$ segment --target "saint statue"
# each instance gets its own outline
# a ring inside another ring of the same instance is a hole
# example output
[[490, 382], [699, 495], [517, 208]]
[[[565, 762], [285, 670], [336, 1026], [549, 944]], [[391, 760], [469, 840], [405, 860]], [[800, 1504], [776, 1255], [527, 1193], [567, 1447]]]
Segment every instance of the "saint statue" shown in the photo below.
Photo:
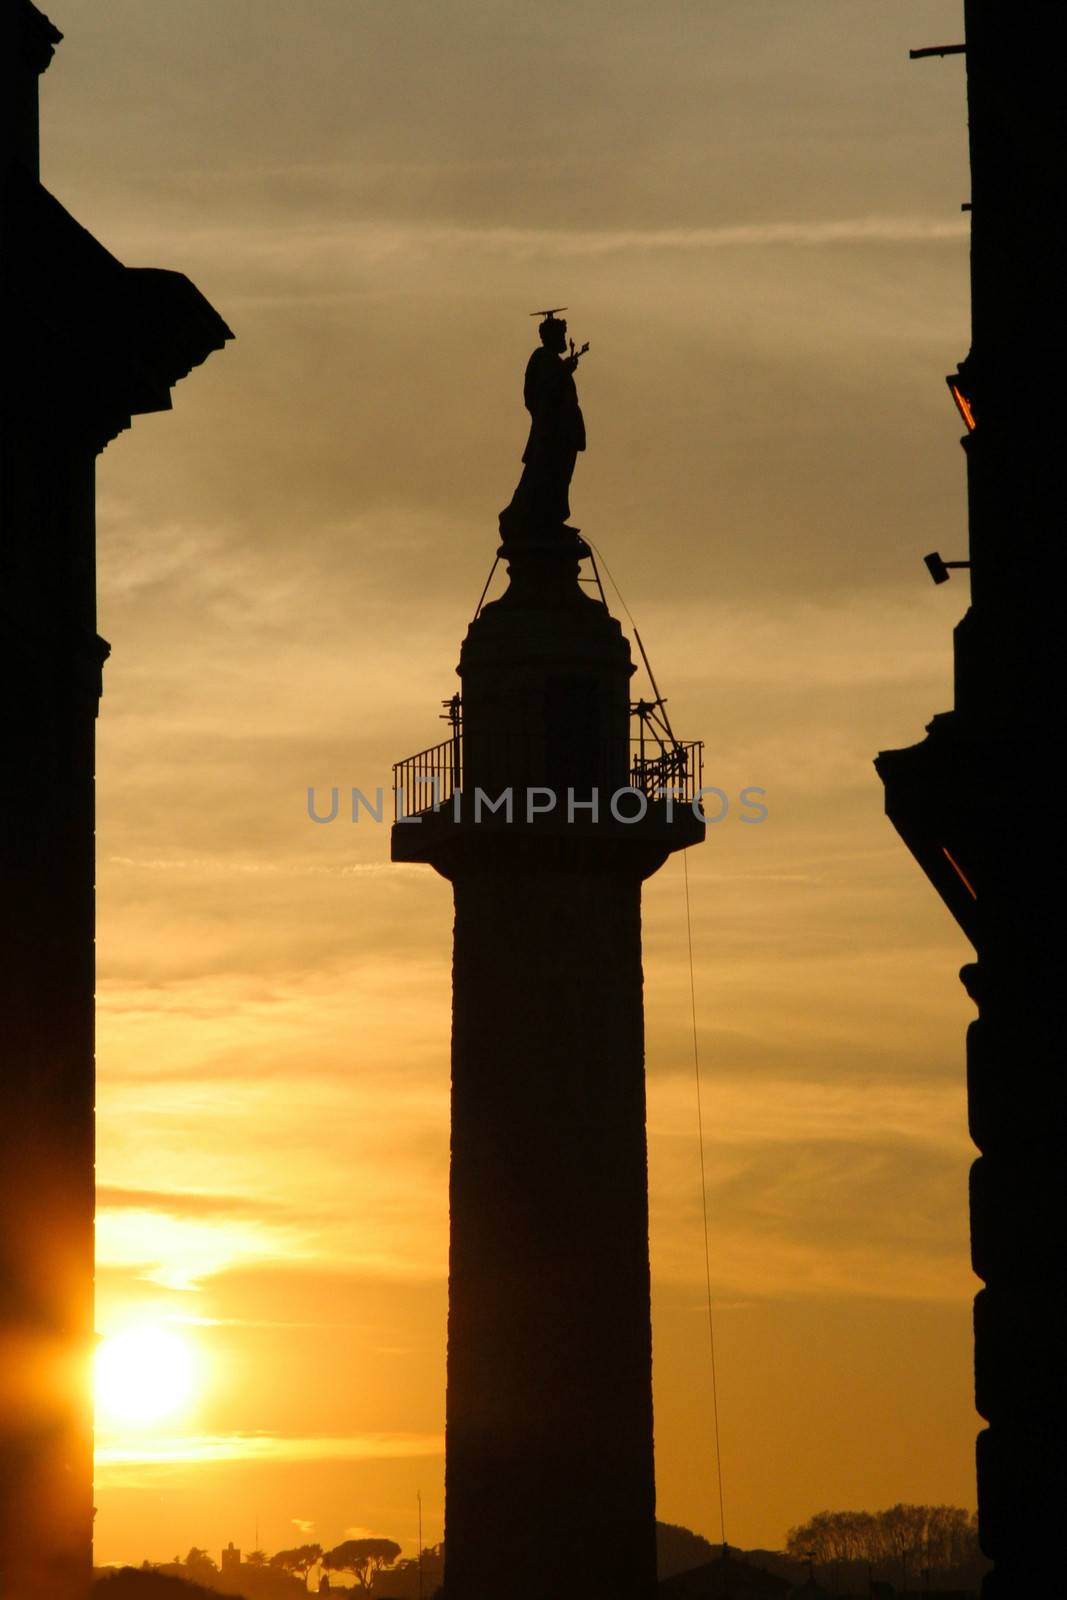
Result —
[[569, 511], [569, 488], [578, 452], [586, 448], [585, 424], [578, 402], [574, 373], [588, 343], [576, 352], [573, 340], [567, 341], [567, 322], [556, 317], [556, 310], [545, 312], [538, 328], [541, 344], [529, 358], [524, 379], [524, 403], [532, 418], [523, 460], [524, 470], [509, 506], [500, 515], [502, 537], [513, 540], [562, 532], [578, 533], [566, 527]]

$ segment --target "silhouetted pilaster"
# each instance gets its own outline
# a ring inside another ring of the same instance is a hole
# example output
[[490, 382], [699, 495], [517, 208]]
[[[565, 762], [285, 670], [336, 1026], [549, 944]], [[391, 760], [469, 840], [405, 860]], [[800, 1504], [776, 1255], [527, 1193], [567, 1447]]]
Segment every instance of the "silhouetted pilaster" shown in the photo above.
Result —
[[986, 1285], [975, 1301], [976, 1403], [989, 1425], [978, 1439], [978, 1496], [981, 1546], [996, 1564], [982, 1591], [989, 1597], [1051, 1595], [1063, 1584], [1060, 1521], [1067, 1492], [1067, 1394], [1064, 1381], [1063, 1334], [1067, 1297], [1063, 1148], [1067, 1132], [1062, 1056], [1063, 937], [1053, 887], [1062, 866], [1061, 805], [1063, 606], [1061, 585], [1051, 580], [1062, 546], [1062, 436], [1063, 96], [1051, 10], [992, 0], [967, 0], [967, 66], [972, 188], [972, 349], [957, 375], [975, 424], [966, 437], [972, 604], [956, 631], [956, 709], [933, 719], [923, 744], [879, 756], [888, 814], [976, 948], [978, 959], [960, 974], [979, 1012], [967, 1038], [970, 1129], [981, 1154], [971, 1172], [972, 1263]]
[[94, 1087], [94, 725], [107, 646], [95, 631], [95, 456], [138, 412], [168, 407], [170, 385], [229, 337], [227, 328], [188, 281], [177, 274], [127, 270], [70, 217], [38, 181], [37, 81], [61, 35], [27, 0], [0, 0], [0, 89], [4, 142], [0, 157], [0, 298], [4, 355], [0, 373], [0, 610], [8, 657], [0, 815], [0, 1593], [22, 1600], [81, 1600], [90, 1576], [93, 1514], [90, 1367], [93, 1339]]

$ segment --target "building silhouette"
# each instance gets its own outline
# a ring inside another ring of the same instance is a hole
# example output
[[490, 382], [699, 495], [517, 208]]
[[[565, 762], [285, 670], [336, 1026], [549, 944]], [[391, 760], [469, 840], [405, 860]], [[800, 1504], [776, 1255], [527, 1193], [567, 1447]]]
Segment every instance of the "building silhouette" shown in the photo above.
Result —
[[108, 647], [96, 629], [94, 494], [95, 457], [140, 413], [169, 408], [171, 386], [231, 336], [218, 315], [182, 274], [123, 266], [40, 184], [37, 85], [62, 35], [28, 0], [0, 0], [0, 305], [4, 321], [0, 378], [0, 608], [9, 661], [0, 803], [0, 1591], [20, 1600], [79, 1600], [90, 1577], [93, 1506], [89, 1367], [93, 1338], [94, 1093], [94, 724]]
[[602, 598], [579, 583], [580, 562], [591, 555], [571, 528], [537, 524], [537, 506], [566, 502], [556, 462], [549, 462], [551, 496], [529, 487], [535, 452], [528, 447], [523, 491], [502, 518], [510, 584], [501, 598], [481, 607], [463, 642], [458, 670], [463, 693], [448, 705], [451, 739], [399, 765], [393, 860], [429, 863], [454, 886], [454, 940], [444, 1588], [449, 1600], [474, 1600], [500, 1592], [524, 1600], [546, 1593], [546, 1540], [553, 1567], [584, 1600], [648, 1600], [656, 1588], [646, 1145], [640, 909], [642, 883], [675, 851], [703, 839], [704, 825], [689, 804], [699, 785], [699, 748], [666, 738], [631, 747], [631, 650]]
[[[888, 815], [978, 953], [960, 976], [979, 1013], [966, 1035], [970, 1132], [981, 1153], [970, 1175], [973, 1268], [985, 1284], [974, 1301], [976, 1408], [988, 1422], [977, 1445], [979, 1533], [983, 1550], [995, 1563], [982, 1588], [986, 1597], [1048, 1595], [1060, 1590], [1067, 1420], [1064, 1369], [1065, 1083], [1062, 1065], [1062, 932], [1054, 886], [1063, 848], [1048, 810], [1060, 811], [1057, 750], [1062, 753], [1062, 597], [1052, 572], [1062, 538], [1063, 336], [1063, 95], [1052, 8], [1010, 6], [1006, 0], [966, 0], [966, 43], [947, 52], [966, 56], [970, 147], [972, 346], [949, 384], [966, 427], [971, 606], [955, 632], [955, 709], [934, 717], [921, 744], [878, 757]], [[948, 564], [936, 552], [926, 560], [937, 582], [948, 577]]]

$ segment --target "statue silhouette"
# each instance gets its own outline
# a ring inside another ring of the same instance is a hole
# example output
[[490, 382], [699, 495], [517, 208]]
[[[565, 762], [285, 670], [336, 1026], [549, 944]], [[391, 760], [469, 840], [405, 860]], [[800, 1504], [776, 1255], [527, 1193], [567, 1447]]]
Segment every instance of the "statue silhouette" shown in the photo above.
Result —
[[526, 368], [524, 383], [524, 403], [531, 416], [530, 432], [522, 459], [525, 467], [509, 506], [500, 514], [500, 528], [505, 541], [553, 534], [563, 530], [570, 514], [569, 489], [577, 454], [586, 448], [586, 434], [573, 374], [588, 344], [576, 352], [573, 340], [568, 343], [566, 321], [559, 319], [550, 310], [539, 324], [541, 346], [532, 353]]

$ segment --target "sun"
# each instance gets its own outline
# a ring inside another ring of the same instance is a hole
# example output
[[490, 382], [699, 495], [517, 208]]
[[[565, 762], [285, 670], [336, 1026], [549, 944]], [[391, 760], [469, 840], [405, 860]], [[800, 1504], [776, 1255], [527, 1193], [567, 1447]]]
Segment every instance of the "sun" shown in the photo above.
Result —
[[103, 1338], [97, 1348], [94, 1369], [94, 1389], [97, 1414], [100, 1422], [133, 1425], [149, 1424], [180, 1411], [192, 1399], [196, 1386], [196, 1360], [190, 1341], [162, 1324], [140, 1324]]

